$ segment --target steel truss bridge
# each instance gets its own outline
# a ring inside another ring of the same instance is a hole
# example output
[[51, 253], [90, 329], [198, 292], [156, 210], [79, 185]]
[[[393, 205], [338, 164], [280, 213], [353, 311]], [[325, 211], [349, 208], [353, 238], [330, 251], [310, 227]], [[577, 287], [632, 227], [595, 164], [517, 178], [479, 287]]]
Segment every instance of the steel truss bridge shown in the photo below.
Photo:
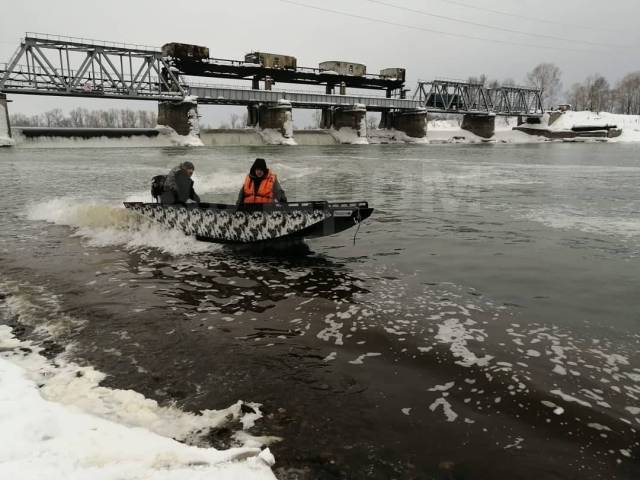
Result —
[[502, 86], [495, 88], [487, 88], [484, 84], [447, 80], [436, 80], [429, 82], [419, 82], [413, 98], [419, 101], [428, 111], [446, 113], [489, 113], [499, 115], [527, 115], [531, 116], [540, 115], [544, 112], [540, 90], [523, 87], [509, 86]]
[[[444, 81], [420, 82], [412, 99], [389, 97], [390, 85], [397, 89], [396, 80], [385, 80], [377, 76], [353, 77], [348, 84], [355, 88], [386, 88], [388, 96], [342, 95], [308, 92], [285, 91], [197, 84], [186, 81], [185, 75], [252, 80], [255, 87], [255, 77], [267, 75], [287, 83], [310, 83], [330, 85], [336, 79], [331, 75], [300, 68], [298, 74], [263, 68], [227, 60], [208, 59], [198, 68], [191, 61], [187, 67], [175, 59], [163, 56], [160, 48], [40, 34], [27, 33], [9, 62], [0, 65], [0, 93], [165, 101], [182, 101], [189, 96], [196, 96], [198, 104], [248, 105], [288, 100], [293, 107], [315, 109], [346, 105], [363, 104], [370, 111], [409, 110], [425, 109], [436, 113], [516, 115], [540, 115], [543, 111], [539, 91], [520, 87], [502, 87], [490, 90], [483, 86], [469, 83]], [[288, 79], [281, 75], [294, 75]]]

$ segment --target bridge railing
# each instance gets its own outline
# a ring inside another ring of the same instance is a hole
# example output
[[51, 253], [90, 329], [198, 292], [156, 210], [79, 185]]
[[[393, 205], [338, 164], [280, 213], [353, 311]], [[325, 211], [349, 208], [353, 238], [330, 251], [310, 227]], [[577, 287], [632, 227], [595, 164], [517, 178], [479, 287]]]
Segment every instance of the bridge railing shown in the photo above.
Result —
[[135, 44], [120, 42], [116, 42], [100, 40], [90, 38], [66, 36], [32, 32], [26, 32], [23, 41], [28, 38], [52, 42], [69, 43], [73, 43], [85, 45], [89, 45], [114, 48], [130, 50], [131, 49], [155, 52], [159, 52], [160, 48], [156, 46], [152, 46], [140, 44]]
[[[196, 82], [185, 80], [185, 84], [191, 87], [214, 88], [223, 88], [243, 90], [258, 90], [253, 88], [249, 85], [243, 84], [222, 84], [218, 83]], [[271, 91], [296, 93], [305, 94], [315, 94], [322, 95], [327, 93], [320, 90], [316, 91], [310, 90], [294, 89], [278, 87], [273, 86]], [[367, 92], [366, 97], [373, 98], [389, 98], [382, 94]], [[330, 94], [334, 96], [338, 94]], [[350, 96], [350, 94], [345, 96]]]

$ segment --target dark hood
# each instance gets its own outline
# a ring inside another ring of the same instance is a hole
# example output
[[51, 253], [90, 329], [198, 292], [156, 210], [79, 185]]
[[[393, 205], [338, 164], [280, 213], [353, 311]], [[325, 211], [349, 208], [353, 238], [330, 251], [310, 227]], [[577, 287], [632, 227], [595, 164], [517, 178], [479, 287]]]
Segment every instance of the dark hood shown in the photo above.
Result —
[[266, 162], [265, 160], [261, 158], [257, 158], [254, 162], [251, 168], [249, 173], [251, 177], [256, 177], [255, 172], [256, 169], [262, 169], [265, 173], [264, 177], [263, 178], [267, 176], [269, 171], [267, 167]]

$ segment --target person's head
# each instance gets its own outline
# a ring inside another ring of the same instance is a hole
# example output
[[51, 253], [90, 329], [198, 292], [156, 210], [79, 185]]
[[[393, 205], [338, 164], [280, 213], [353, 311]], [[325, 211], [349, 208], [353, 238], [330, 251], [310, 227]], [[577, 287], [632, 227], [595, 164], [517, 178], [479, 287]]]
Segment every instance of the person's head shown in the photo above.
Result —
[[189, 161], [185, 161], [180, 164], [180, 168], [184, 171], [191, 177], [193, 173], [195, 168], [193, 163]]
[[252, 174], [259, 178], [262, 178], [268, 171], [267, 167], [266, 162], [263, 158], [257, 158], [251, 168], [251, 170]]

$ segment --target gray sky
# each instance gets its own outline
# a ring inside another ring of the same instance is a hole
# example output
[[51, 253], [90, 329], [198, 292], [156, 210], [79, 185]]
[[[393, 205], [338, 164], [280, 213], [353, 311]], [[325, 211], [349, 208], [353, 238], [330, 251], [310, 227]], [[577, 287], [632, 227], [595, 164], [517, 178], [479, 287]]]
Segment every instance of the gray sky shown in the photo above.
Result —
[[[628, 72], [640, 70], [640, 0], [611, 0], [605, 3], [584, 0], [290, 0], [296, 3], [342, 12], [342, 14], [295, 5], [279, 0], [192, 1], [138, 0], [99, 2], [84, 0], [35, 0], [16, 2], [6, 0], [0, 10], [0, 62], [7, 62], [26, 31], [159, 46], [174, 41], [208, 46], [213, 57], [240, 59], [249, 51], [262, 50], [297, 56], [299, 65], [312, 67], [325, 60], [348, 60], [366, 64], [370, 74], [386, 67], [407, 67], [408, 87], [413, 90], [418, 79], [430, 80], [437, 77], [460, 78], [486, 73], [491, 79], [511, 79], [524, 84], [525, 74], [540, 62], [554, 62], [562, 69], [565, 88], [591, 74], [600, 73], [614, 83]], [[156, 108], [153, 103], [18, 96], [12, 96], [11, 111], [34, 114], [59, 106], [65, 110], [78, 106], [89, 108]], [[207, 106], [201, 109], [204, 123], [217, 123], [228, 116], [231, 108]], [[428, 16], [424, 13], [454, 18], [468, 23]], [[304, 120], [306, 114], [295, 110], [294, 119]], [[470, 23], [492, 25], [493, 29]], [[219, 84], [226, 81], [209, 79]]]

